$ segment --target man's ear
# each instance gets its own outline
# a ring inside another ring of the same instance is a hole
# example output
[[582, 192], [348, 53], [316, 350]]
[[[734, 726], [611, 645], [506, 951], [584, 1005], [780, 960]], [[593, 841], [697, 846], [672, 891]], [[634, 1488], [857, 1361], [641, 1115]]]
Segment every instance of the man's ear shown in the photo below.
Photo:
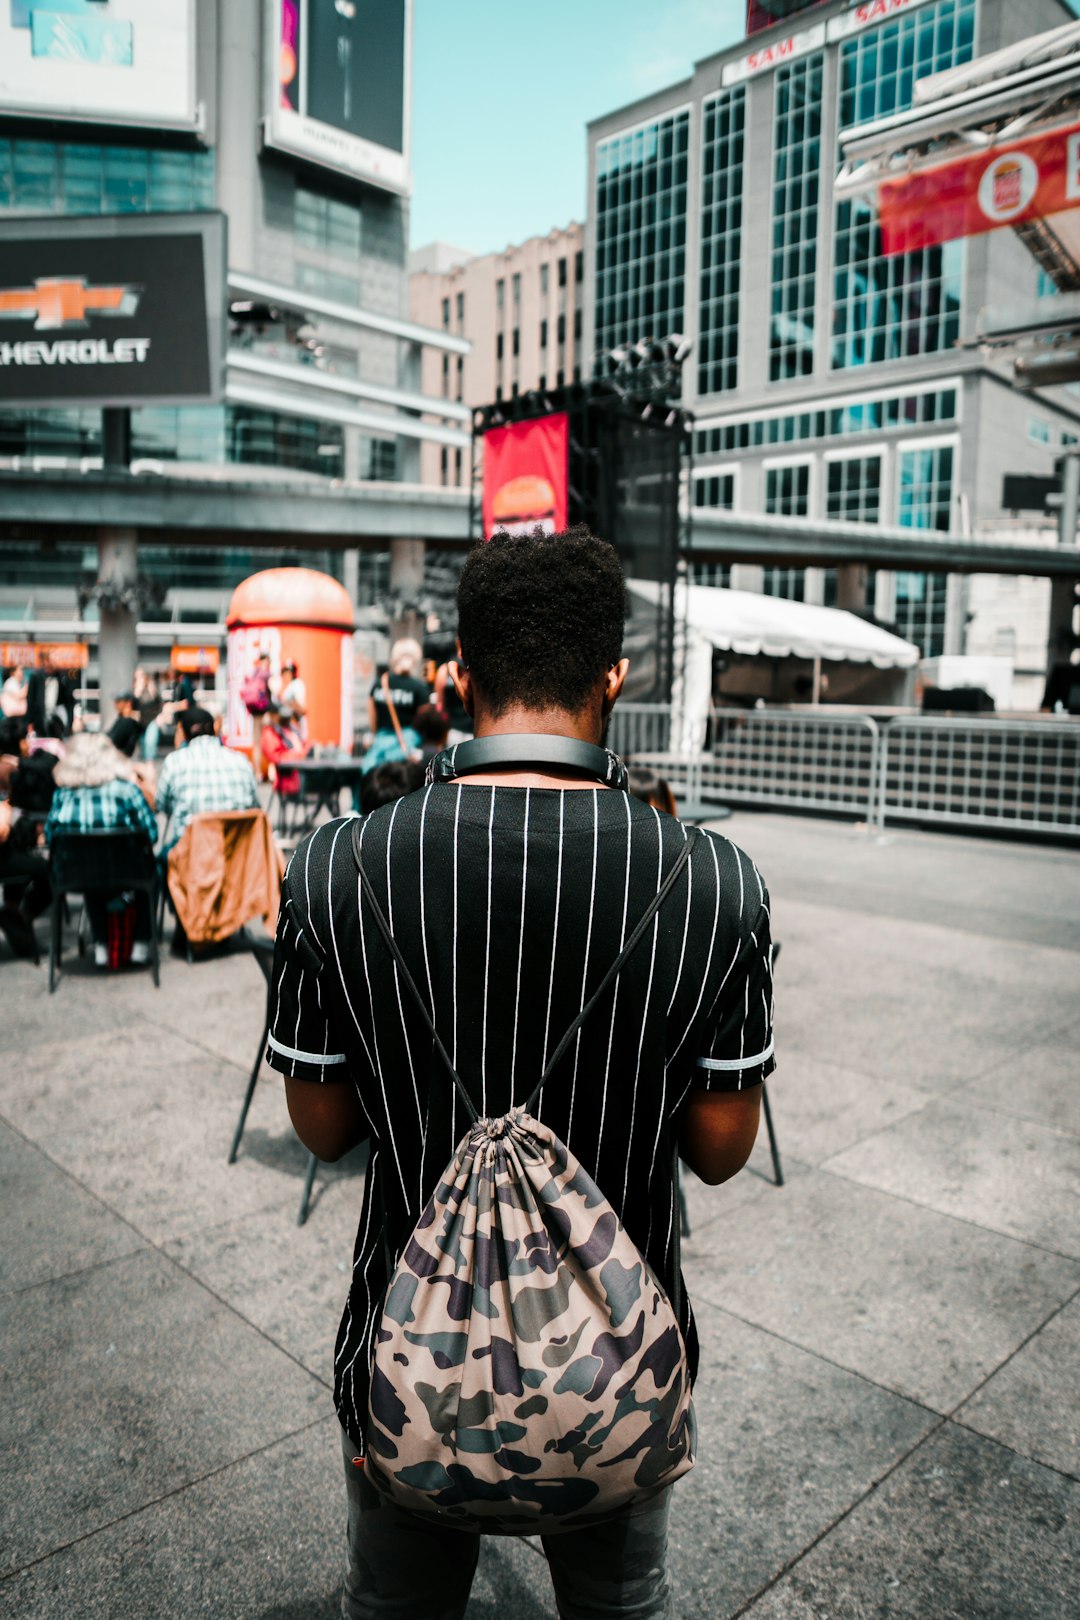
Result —
[[[448, 664], [448, 672], [458, 693], [464, 707], [470, 718], [475, 718], [475, 694], [471, 674], [461, 662], [456, 660], [450, 660]], [[460, 643], [459, 645], [459, 660], [460, 658]]]
[[609, 715], [623, 688], [629, 670], [630, 664], [628, 658], [623, 658], [607, 672], [603, 697], [603, 714], [605, 718]]

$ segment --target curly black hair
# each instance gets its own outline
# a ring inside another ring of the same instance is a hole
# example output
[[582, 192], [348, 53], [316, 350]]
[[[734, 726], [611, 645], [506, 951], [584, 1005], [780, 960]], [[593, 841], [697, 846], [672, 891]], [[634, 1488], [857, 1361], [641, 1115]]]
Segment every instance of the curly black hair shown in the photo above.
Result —
[[581, 525], [556, 534], [511, 535], [502, 531], [470, 551], [457, 590], [458, 631], [463, 657], [485, 706], [496, 716], [518, 702], [532, 709], [558, 708], [576, 714], [584, 708], [604, 673], [621, 659], [626, 602], [624, 573], [614, 548]]

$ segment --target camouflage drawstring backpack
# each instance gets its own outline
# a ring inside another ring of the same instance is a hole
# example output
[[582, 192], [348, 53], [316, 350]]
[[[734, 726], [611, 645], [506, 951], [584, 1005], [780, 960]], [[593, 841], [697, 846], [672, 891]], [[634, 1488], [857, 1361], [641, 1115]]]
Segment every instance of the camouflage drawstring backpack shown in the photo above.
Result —
[[[571, 1152], [530, 1110], [585, 1020], [632, 953], [686, 865], [695, 831], [603, 981], [562, 1039], [528, 1100], [500, 1118], [481, 1119], [452, 1064], [361, 866], [357, 823], [352, 842], [366, 901], [472, 1121], [393, 1268], [375, 1336], [366, 1437], [368, 1478], [390, 1499], [431, 1519], [489, 1533], [528, 1534], [580, 1528], [643, 1504], [692, 1467], [695, 1433], [686, 1352], [676, 1309], [599, 1188]], [[675, 1286], [680, 1286], [676, 1235]]]

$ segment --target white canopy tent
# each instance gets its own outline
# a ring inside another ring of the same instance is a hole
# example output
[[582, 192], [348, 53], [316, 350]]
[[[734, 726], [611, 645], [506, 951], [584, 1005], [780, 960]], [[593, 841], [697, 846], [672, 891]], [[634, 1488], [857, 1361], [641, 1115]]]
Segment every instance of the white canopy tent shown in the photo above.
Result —
[[[712, 693], [712, 653], [716, 650], [746, 657], [790, 658], [811, 662], [814, 670], [814, 696], [819, 695], [821, 662], [868, 665], [880, 671], [915, 669], [921, 656], [917, 646], [849, 612], [750, 592], [715, 587], [678, 585], [675, 594], [676, 652], [673, 697], [674, 720], [673, 735], [681, 751], [698, 752], [703, 745]], [[631, 594], [653, 605], [659, 600], [660, 586], [652, 581], [628, 581]]]

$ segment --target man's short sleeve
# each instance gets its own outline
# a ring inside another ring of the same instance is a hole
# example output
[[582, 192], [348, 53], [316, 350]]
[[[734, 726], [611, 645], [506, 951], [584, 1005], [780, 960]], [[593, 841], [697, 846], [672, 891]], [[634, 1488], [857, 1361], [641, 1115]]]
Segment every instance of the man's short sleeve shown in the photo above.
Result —
[[340, 1082], [350, 1079], [346, 1055], [335, 1041], [327, 1014], [322, 983], [323, 959], [305, 911], [290, 894], [286, 876], [275, 944], [274, 966], [269, 989], [269, 1029], [266, 1059], [270, 1066], [289, 1077], [325, 1082]]
[[772, 953], [768, 896], [765, 892], [754, 925], [745, 935], [718, 1001], [716, 1022], [702, 1054], [698, 1057], [693, 1081], [698, 1088], [713, 1091], [739, 1091], [765, 1080], [775, 1067], [773, 1025]]

